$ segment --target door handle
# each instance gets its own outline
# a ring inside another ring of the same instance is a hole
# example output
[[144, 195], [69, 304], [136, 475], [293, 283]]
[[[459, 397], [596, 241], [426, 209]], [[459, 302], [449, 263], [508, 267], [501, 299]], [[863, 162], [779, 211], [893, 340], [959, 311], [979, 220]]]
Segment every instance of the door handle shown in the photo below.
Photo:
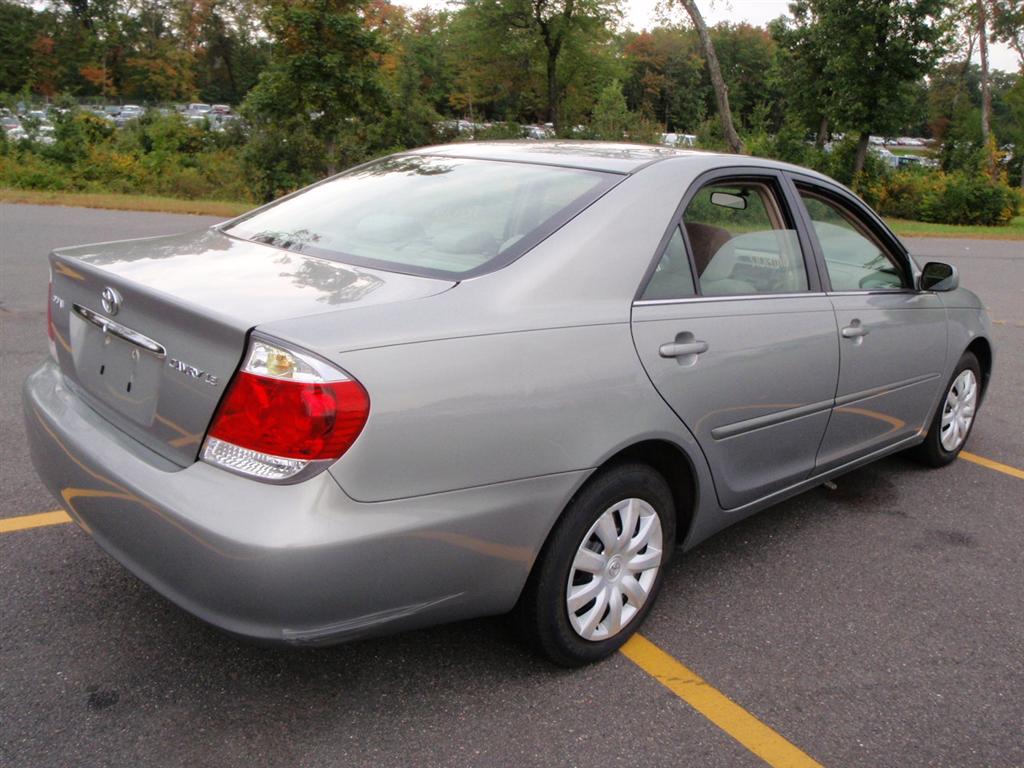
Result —
[[672, 342], [661, 345], [659, 349], [659, 355], [664, 358], [677, 358], [692, 355], [699, 355], [705, 353], [709, 347], [708, 342], [699, 340], [685, 343]]
[[855, 339], [864, 337], [869, 334], [869, 329], [861, 325], [859, 321], [856, 320], [849, 326], [842, 328], [841, 334], [844, 338], [851, 339]]

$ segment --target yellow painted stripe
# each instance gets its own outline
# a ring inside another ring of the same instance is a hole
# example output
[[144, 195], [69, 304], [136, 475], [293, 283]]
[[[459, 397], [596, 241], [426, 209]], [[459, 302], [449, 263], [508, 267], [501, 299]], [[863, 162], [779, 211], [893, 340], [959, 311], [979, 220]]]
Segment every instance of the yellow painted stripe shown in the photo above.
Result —
[[622, 647], [621, 652], [635, 664], [754, 754], [775, 768], [821, 768], [821, 765], [775, 731], [711, 686], [695, 673], [641, 635], [635, 635]]
[[968, 461], [1005, 474], [1020, 479], [1024, 480], [1024, 470], [1008, 465], [965, 451], [961, 451], [960, 457]]
[[0, 518], [0, 534], [16, 531], [71, 522], [71, 518], [62, 509], [49, 512], [8, 518]]

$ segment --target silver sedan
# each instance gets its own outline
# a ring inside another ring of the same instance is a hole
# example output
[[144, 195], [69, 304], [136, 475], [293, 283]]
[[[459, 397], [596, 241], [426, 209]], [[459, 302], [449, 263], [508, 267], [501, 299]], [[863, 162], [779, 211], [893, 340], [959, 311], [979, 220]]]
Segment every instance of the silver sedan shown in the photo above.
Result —
[[513, 141], [428, 148], [365, 164], [215, 228], [197, 233], [61, 249], [50, 255], [50, 358], [26, 381], [24, 399], [35, 466], [43, 480], [83, 529], [141, 579], [195, 615], [235, 634], [302, 645], [321, 644], [510, 610], [528, 643], [559, 664], [576, 665], [604, 657], [620, 646], [650, 612], [671, 556], [761, 509], [885, 455], [909, 448], [934, 467], [954, 460], [966, 441], [991, 374], [993, 357], [986, 312], [947, 264], [918, 265], [882, 221], [848, 190], [815, 172], [760, 159], [628, 145]]

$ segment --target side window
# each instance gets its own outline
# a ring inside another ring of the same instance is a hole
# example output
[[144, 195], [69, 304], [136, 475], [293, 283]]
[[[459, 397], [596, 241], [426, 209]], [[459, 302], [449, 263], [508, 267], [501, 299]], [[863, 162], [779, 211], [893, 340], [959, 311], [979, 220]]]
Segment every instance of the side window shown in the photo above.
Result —
[[808, 291], [807, 272], [796, 231], [788, 225], [774, 189], [766, 182], [716, 182], [701, 188], [686, 208], [683, 223], [692, 250], [701, 293], [706, 296], [786, 293]]
[[684, 298], [694, 296], [695, 292], [691, 268], [680, 229], [676, 227], [672, 236], [663, 253], [656, 269], [641, 298], [647, 300]]
[[901, 289], [907, 286], [903, 270], [898, 262], [871, 234], [869, 229], [852, 211], [832, 200], [805, 188], [800, 188], [800, 194], [810, 216], [821, 247], [833, 291], [847, 291]]

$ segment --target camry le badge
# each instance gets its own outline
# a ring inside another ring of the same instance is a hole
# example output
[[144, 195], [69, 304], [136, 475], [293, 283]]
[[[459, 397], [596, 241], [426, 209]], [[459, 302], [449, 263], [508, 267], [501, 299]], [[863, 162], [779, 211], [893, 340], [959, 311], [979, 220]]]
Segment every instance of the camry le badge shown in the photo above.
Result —
[[118, 313], [122, 303], [122, 298], [119, 292], [115, 289], [109, 286], [104, 288], [101, 294], [101, 303], [104, 310], [108, 315], [113, 316]]

